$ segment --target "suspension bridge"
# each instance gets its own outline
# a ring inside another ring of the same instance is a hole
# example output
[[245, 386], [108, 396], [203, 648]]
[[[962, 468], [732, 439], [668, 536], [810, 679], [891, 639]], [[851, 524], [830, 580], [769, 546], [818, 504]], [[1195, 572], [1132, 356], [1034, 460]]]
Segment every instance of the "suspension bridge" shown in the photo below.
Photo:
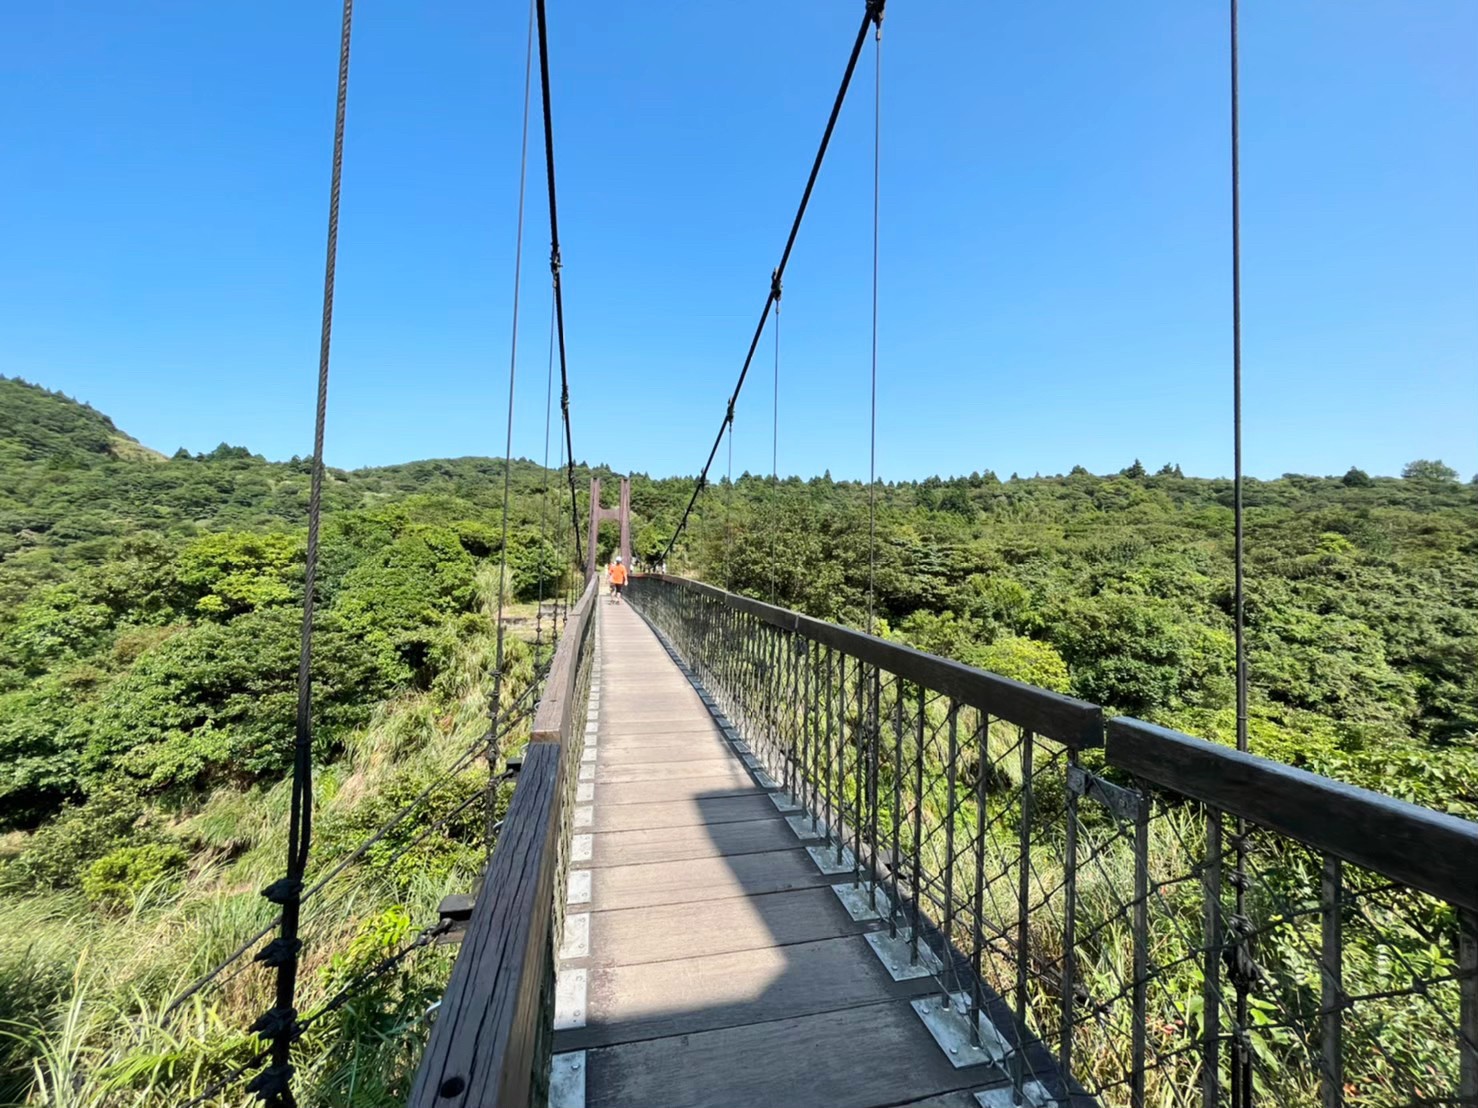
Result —
[[[504, 689], [502, 609], [488, 732], [450, 771], [487, 764], [487, 866], [476, 888], [443, 904], [442, 918], [310, 1013], [297, 1010], [301, 905], [398, 825], [419, 818], [423, 793], [309, 886], [313, 803], [311, 652], [353, 0], [343, 2], [289, 845], [285, 876], [263, 892], [281, 913], [170, 1006], [260, 963], [276, 973], [273, 1002], [253, 1028], [266, 1045], [195, 1101], [214, 1104], [240, 1086], [271, 1106], [295, 1105], [293, 1045], [315, 1020], [434, 940], [461, 944], [406, 1101], [414, 1108], [604, 1108], [1165, 1105], [1478, 1106], [1478, 825], [1249, 754], [1243, 596], [1237, 6], [1230, 0], [1237, 747], [1223, 747], [885, 640], [850, 628], [664, 572], [634, 576], [623, 603], [604, 598], [595, 555], [600, 519], [615, 516], [629, 565], [629, 492], [610, 510], [593, 486], [583, 533], [571, 423], [545, 0], [532, 0], [526, 73], [521, 182], [527, 179], [528, 121], [537, 58], [551, 242], [550, 398], [557, 353], [572, 566], [583, 570], [584, 592], [556, 614], [534, 684], [515, 698]], [[777, 389], [782, 280], [867, 40], [874, 41], [872, 458], [875, 464], [878, 191], [884, 0], [867, 0], [818, 148], [719, 429], [659, 564], [675, 556], [726, 436], [767, 327], [774, 329]], [[1378, 1046], [1373, 1031], [1415, 1013], [1434, 1039], [1407, 1055]], [[519, 288], [515, 278], [506, 457], [511, 457]], [[1377, 965], [1351, 963], [1346, 940], [1357, 936]], [[507, 813], [494, 820], [495, 788], [513, 781]], [[502, 574], [506, 582], [508, 466], [505, 470]], [[520, 186], [516, 274], [521, 270], [524, 193]]]

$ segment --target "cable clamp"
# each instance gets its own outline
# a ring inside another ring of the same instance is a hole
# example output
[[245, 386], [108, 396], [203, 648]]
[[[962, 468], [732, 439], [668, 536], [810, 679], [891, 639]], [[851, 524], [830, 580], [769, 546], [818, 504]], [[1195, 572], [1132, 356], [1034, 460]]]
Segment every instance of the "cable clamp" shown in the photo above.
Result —
[[732, 430], [735, 414], [735, 402], [732, 397], [728, 403], [725, 423]]
[[302, 940], [295, 938], [291, 940], [281, 937], [275, 939], [264, 947], [256, 954], [254, 961], [272, 967], [278, 967], [287, 964], [295, 959], [302, 947]]
[[275, 1007], [266, 1011], [250, 1026], [249, 1030], [268, 1040], [278, 1040], [286, 1038], [289, 1042], [295, 1039], [302, 1033], [298, 1023], [296, 1009]]
[[255, 1094], [263, 1103], [276, 1104], [289, 1103], [282, 1098], [290, 1097], [290, 1087], [293, 1068], [291, 1064], [284, 1064], [280, 1066], [270, 1066], [248, 1082], [245, 1087], [247, 1092]]
[[777, 267], [772, 273], [771, 297], [777, 304], [781, 300], [782, 292], [782, 282], [779, 269]]
[[562, 267], [562, 261], [560, 252], [557, 246], [551, 247], [550, 266], [552, 274], [557, 278]]
[[880, 33], [884, 13], [884, 9], [886, 0], [868, 0], [866, 9], [867, 13], [867, 18], [874, 23]]
[[275, 904], [284, 905], [299, 898], [303, 884], [301, 878], [292, 876], [287, 876], [271, 884], [261, 891], [262, 896]]

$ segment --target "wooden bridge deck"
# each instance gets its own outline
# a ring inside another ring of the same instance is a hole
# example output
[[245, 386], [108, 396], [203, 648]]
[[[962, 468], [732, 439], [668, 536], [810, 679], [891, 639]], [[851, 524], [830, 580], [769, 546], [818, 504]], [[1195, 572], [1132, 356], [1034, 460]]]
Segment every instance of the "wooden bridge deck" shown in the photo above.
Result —
[[826, 876], [775, 800], [775, 783], [743, 761], [745, 749], [728, 736], [656, 636], [631, 608], [602, 600], [587, 745], [576, 809], [568, 905], [558, 971], [553, 1107], [619, 1108], [895, 1106], [977, 1108], [976, 1092], [1001, 1080], [988, 1064], [956, 1068], [913, 1010], [911, 1000], [937, 992], [930, 977], [895, 981], [865, 936], [887, 928], [881, 920], [854, 920], [833, 885], [851, 889], [851, 875]]

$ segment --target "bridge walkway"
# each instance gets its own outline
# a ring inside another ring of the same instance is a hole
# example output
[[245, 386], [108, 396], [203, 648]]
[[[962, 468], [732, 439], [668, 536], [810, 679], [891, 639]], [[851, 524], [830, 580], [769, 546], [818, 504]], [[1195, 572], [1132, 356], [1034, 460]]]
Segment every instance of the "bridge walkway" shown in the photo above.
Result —
[[984, 1064], [956, 1068], [913, 1010], [912, 1001], [938, 991], [928, 975], [896, 981], [866, 936], [887, 928], [878, 918], [855, 919], [843, 901], [853, 889], [851, 872], [829, 877], [807, 851], [810, 819], [799, 816], [637, 613], [602, 598], [585, 756], [580, 773], [565, 924], [558, 962], [552, 1105], [597, 1108], [781, 1108], [787, 1106], [977, 1108], [976, 1091], [1001, 1082], [999, 1072]]

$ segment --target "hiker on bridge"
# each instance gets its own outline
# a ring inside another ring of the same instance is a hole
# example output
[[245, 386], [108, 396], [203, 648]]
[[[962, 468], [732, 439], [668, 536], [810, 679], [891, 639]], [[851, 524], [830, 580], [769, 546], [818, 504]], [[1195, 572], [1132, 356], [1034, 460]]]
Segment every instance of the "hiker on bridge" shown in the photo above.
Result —
[[623, 589], [628, 579], [627, 567], [623, 563], [622, 557], [618, 555], [608, 568], [608, 576], [613, 602], [619, 603]]

